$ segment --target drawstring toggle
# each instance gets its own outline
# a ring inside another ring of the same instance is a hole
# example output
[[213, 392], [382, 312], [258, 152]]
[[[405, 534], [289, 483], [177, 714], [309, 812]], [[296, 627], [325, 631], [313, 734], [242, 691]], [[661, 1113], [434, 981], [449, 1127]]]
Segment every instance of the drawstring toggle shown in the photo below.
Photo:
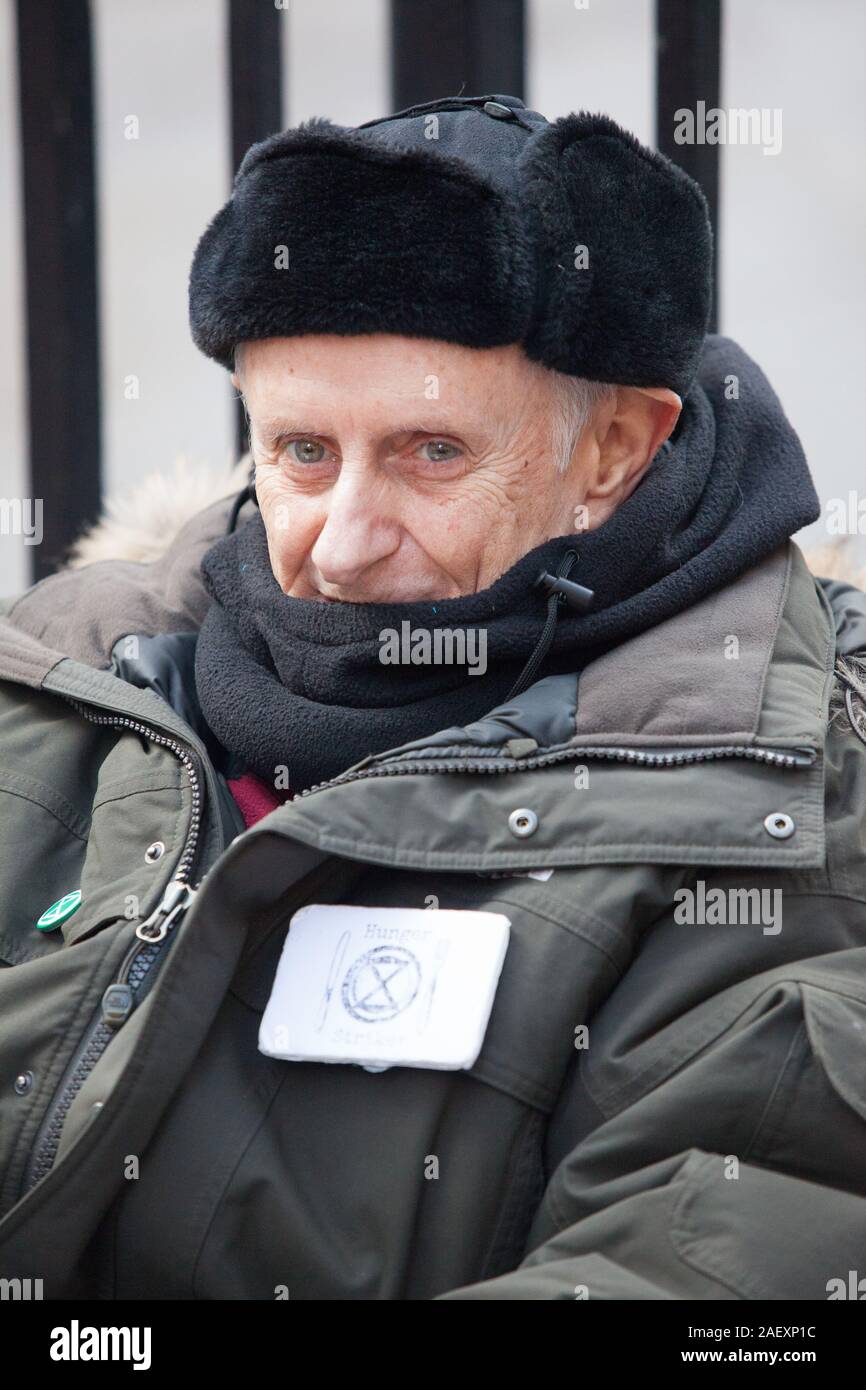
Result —
[[534, 585], [535, 588], [542, 588], [550, 595], [556, 594], [560, 600], [576, 611], [582, 613], [587, 611], [591, 605], [594, 597], [594, 591], [590, 588], [543, 570], [539, 573]]

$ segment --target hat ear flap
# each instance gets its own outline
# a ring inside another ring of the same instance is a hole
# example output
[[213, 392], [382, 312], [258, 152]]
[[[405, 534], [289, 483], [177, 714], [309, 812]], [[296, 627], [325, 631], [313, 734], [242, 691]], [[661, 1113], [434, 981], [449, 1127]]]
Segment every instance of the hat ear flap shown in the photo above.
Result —
[[706, 201], [698, 185], [684, 171], [663, 156], [648, 149], [606, 116], [578, 113], [561, 118], [529, 142], [522, 156], [520, 173], [525, 207], [531, 210], [539, 246], [539, 294], [535, 317], [525, 342], [528, 355], [560, 371], [604, 381], [640, 386], [667, 386], [684, 395], [695, 374], [710, 313], [712, 237]]

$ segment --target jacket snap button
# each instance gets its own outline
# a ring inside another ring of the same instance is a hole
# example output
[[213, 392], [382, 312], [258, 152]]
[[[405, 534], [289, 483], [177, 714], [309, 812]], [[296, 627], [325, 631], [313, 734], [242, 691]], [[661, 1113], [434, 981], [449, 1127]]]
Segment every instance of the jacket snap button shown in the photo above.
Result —
[[149, 863], [154, 863], [160, 859], [165, 851], [165, 846], [163, 842], [158, 841], [151, 844], [145, 852], [145, 860]]
[[487, 114], [497, 119], [510, 120], [515, 118], [513, 109], [504, 104], [493, 101], [487, 101], [483, 107], [483, 111]]
[[795, 832], [795, 824], [792, 818], [786, 813], [777, 812], [769, 815], [765, 818], [763, 824], [768, 833], [775, 838], [784, 839], [788, 838]]
[[15, 1080], [14, 1085], [15, 1092], [19, 1095], [25, 1095], [31, 1090], [34, 1079], [33, 1073], [29, 1070], [18, 1075]]
[[508, 826], [512, 834], [520, 838], [532, 835], [538, 826], [538, 817], [533, 810], [526, 808], [519, 808], [511, 812], [508, 819]]

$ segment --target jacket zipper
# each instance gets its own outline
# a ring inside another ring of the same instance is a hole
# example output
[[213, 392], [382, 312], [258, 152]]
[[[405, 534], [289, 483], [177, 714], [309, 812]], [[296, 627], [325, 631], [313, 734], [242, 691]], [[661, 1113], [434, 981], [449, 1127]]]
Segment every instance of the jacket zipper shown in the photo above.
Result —
[[190, 827], [177, 870], [152, 913], [135, 927], [135, 938], [121, 964], [115, 980], [108, 985], [86, 1035], [86, 1040], [67, 1069], [56, 1098], [41, 1128], [25, 1172], [22, 1195], [33, 1187], [53, 1166], [68, 1111], [84, 1083], [118, 1029], [122, 1026], [152, 981], [151, 971], [161, 957], [170, 933], [186, 913], [201, 885], [190, 886], [189, 880], [200, 836], [203, 804], [203, 783], [196, 755], [178, 740], [130, 717], [98, 714], [71, 698], [69, 702], [84, 718], [93, 723], [131, 730], [172, 751], [180, 760], [188, 774], [192, 797]]
[[[44, 1123], [26, 1171], [23, 1190], [30, 1190], [52, 1168], [68, 1110], [108, 1043], [142, 997], [143, 986], [170, 933], [188, 909], [202, 882], [191, 888], [188, 882], [200, 834], [203, 794], [195, 756], [181, 742], [131, 717], [97, 714], [73, 699], [69, 701], [89, 722], [128, 729], [170, 749], [181, 761], [189, 775], [193, 804], [190, 829], [178, 869], [153, 913], [135, 928], [136, 940], [130, 947], [113, 982], [107, 987], [86, 1042], [68, 1071], [55, 1104]], [[567, 746], [531, 757], [506, 758], [487, 747], [453, 747], [438, 757], [426, 757], [423, 749], [371, 766], [362, 766], [300, 792], [301, 798], [338, 785], [371, 777], [464, 772], [503, 773], [541, 768], [580, 757], [600, 758], [648, 766], [667, 767], [720, 758], [741, 757], [783, 767], [811, 766], [817, 757], [813, 749], [800, 748], [784, 753], [769, 749], [739, 745], [694, 748], [672, 753], [654, 753], [618, 746]]]
[[304, 790], [299, 794], [304, 797], [334, 786], [371, 777], [404, 775], [418, 773], [503, 773], [530, 770], [580, 758], [598, 758], [654, 767], [669, 767], [716, 759], [740, 757], [786, 768], [813, 766], [817, 755], [813, 749], [804, 747], [785, 752], [759, 747], [740, 745], [689, 748], [676, 752], [654, 753], [622, 746], [568, 746], [530, 757], [508, 758], [487, 747], [451, 747], [438, 757], [427, 757], [423, 749], [407, 753], [374, 766], [359, 766], [328, 781]]

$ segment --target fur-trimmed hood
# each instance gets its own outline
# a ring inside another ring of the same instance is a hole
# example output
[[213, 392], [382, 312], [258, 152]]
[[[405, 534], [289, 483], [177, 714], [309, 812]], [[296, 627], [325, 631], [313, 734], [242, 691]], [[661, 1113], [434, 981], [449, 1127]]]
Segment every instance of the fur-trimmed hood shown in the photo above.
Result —
[[229, 473], [215, 471], [206, 465], [192, 462], [184, 454], [177, 457], [170, 472], [148, 474], [132, 487], [109, 498], [98, 521], [79, 537], [69, 552], [67, 563], [70, 569], [108, 560], [123, 560], [149, 564], [162, 555], [184, 526], [199, 513], [225, 497], [238, 493], [247, 484], [253, 456], [247, 451]]
[[[133, 490], [109, 501], [99, 522], [76, 542], [64, 567], [5, 604], [4, 618], [43, 647], [99, 669], [108, 667], [115, 642], [131, 633], [148, 636], [197, 631], [210, 604], [199, 566], [205, 553], [226, 531], [235, 500], [248, 481], [250, 457], [244, 456], [230, 472], [218, 474], [177, 459], [173, 473], [146, 477]], [[252, 514], [255, 505], [247, 499], [239, 514], [239, 521]]]

